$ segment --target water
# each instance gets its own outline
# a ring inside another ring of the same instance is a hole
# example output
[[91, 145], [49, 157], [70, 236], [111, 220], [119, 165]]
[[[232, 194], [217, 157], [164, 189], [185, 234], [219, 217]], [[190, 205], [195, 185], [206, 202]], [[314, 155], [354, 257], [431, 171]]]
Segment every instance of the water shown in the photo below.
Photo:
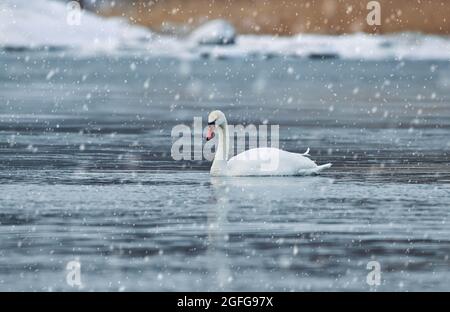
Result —
[[[75, 290], [66, 283], [66, 264], [74, 259], [81, 263], [82, 290], [179, 290], [250, 290], [257, 291], [338, 290], [387, 291], [450, 290], [450, 229], [449, 225], [450, 181], [449, 159], [450, 145], [450, 66], [448, 62], [308, 60], [295, 58], [202, 60], [184, 61], [166, 58], [156, 59], [130, 53], [122, 56], [73, 57], [61, 52], [5, 52], [0, 55], [0, 290]], [[173, 161], [170, 154], [172, 126], [183, 123], [191, 126], [194, 116], [202, 117], [206, 126], [207, 112], [222, 108], [231, 123], [280, 124], [281, 148], [301, 153], [310, 146], [312, 158], [319, 163], [332, 162], [333, 167], [317, 177], [237, 178], [210, 178], [208, 161]], [[374, 287], [366, 283], [368, 261], [378, 261], [381, 266], [381, 285]]]

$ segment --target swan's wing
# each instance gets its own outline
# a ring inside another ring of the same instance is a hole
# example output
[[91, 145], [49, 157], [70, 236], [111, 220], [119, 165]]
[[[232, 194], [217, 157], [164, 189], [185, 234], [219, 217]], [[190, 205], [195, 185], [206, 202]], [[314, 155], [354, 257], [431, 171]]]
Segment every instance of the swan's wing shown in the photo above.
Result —
[[274, 148], [256, 148], [248, 150], [233, 157], [228, 161], [227, 168], [230, 175], [294, 175], [301, 174], [302, 170], [312, 169], [317, 167], [313, 161], [306, 157], [300, 154], [291, 153]]

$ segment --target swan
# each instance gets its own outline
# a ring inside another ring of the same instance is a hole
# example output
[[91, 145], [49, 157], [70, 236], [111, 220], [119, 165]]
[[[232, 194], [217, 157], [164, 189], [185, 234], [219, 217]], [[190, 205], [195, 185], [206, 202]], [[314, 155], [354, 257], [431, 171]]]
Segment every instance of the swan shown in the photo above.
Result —
[[227, 120], [223, 112], [216, 110], [208, 114], [208, 127], [206, 137], [207, 141], [211, 140], [217, 132], [218, 138], [218, 144], [210, 172], [211, 176], [279, 176], [310, 175], [317, 174], [323, 170], [331, 167], [331, 163], [318, 166], [315, 162], [308, 158], [309, 148], [304, 154], [293, 153], [270, 147], [253, 148], [228, 159], [229, 147], [229, 133]]

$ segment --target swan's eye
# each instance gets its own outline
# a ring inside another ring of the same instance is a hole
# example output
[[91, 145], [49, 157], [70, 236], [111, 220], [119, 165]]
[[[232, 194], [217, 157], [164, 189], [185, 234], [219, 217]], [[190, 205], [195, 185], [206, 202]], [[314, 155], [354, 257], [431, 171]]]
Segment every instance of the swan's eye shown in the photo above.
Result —
[[208, 122], [209, 127], [210, 126], [213, 125], [215, 125], [216, 120], [215, 120], [211, 122]]

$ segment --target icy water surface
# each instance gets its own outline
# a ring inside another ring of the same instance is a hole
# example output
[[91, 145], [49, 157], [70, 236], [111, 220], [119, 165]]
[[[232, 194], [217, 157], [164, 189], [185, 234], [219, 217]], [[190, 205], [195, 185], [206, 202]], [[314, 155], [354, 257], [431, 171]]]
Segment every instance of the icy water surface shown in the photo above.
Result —
[[[450, 290], [450, 228], [448, 222], [450, 211], [450, 67], [448, 62], [306, 60], [293, 58], [204, 60], [186, 61], [125, 56], [73, 58], [60, 52], [25, 52], [0, 53], [0, 290], [75, 290], [66, 283], [66, 264], [75, 259], [81, 263], [82, 290], [204, 290], [277, 290], [377, 290], [381, 291]], [[231, 123], [279, 124], [282, 149], [298, 152], [311, 148], [311, 157], [319, 163], [332, 162], [333, 168], [316, 177], [238, 178], [210, 178], [208, 161], [173, 161], [170, 155], [172, 126], [181, 123], [191, 125], [194, 116], [203, 117], [205, 126], [207, 113], [214, 109], [223, 109]], [[381, 264], [381, 286], [375, 287], [366, 284], [367, 263], [373, 260]]]

